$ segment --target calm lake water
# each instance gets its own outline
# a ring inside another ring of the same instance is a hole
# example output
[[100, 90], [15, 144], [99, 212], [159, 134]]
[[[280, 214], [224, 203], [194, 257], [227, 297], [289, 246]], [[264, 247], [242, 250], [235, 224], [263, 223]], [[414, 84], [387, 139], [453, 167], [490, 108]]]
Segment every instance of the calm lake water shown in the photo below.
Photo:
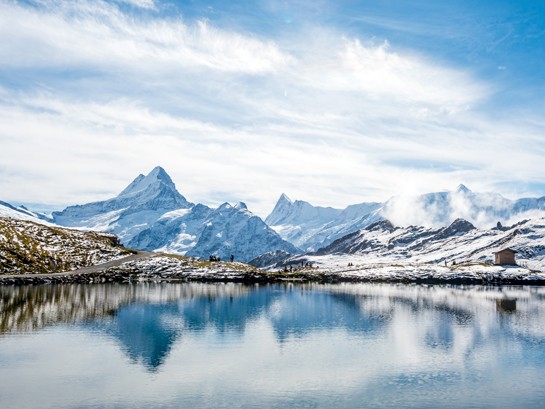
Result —
[[235, 284], [139, 284], [131, 285], [57, 285], [0, 287], [0, 408], [384, 408], [545, 408], [545, 287], [469, 287], [363, 284], [246, 286]]

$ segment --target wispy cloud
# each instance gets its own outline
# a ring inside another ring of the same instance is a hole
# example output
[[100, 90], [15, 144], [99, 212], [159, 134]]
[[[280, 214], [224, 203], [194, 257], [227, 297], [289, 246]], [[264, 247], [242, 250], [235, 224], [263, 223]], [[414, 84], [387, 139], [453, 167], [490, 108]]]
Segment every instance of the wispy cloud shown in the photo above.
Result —
[[230, 192], [230, 198], [247, 201], [251, 209], [265, 216], [281, 192], [319, 204], [341, 206], [367, 200], [383, 200], [395, 193], [447, 189], [463, 182], [488, 190], [507, 181], [542, 181], [535, 171], [543, 157], [542, 121], [506, 118], [493, 121], [479, 108], [494, 95], [494, 87], [477, 79], [470, 71], [447, 66], [430, 56], [383, 41], [350, 35], [335, 27], [304, 26], [293, 35], [275, 37], [223, 28], [204, 20], [185, 20], [153, 11], [162, 5], [152, 1], [130, 1], [144, 12], [128, 11], [117, 2], [79, 0], [74, 2], [45, 1], [36, 6], [14, 2], [0, 3], [0, 47], [0, 145], [0, 187], [4, 200], [70, 204], [103, 199], [119, 192], [134, 176], [160, 164], [170, 172], [182, 193], [192, 200], [216, 205], [220, 200], [215, 192]]
[[120, 3], [123, 4], [123, 3], [127, 4], [144, 9], [156, 10], [157, 9], [157, 5], [155, 0], [116, 0]]
[[45, 6], [37, 8], [17, 5], [11, 3], [0, 5], [2, 16], [0, 36], [11, 39], [0, 46], [0, 55], [7, 66], [18, 66], [73, 69], [129, 69], [134, 72], [149, 70], [158, 71], [163, 74], [186, 68], [209, 68], [215, 70], [256, 74], [276, 70], [289, 64], [290, 56], [281, 52], [273, 42], [265, 41], [212, 27], [204, 21], [189, 26], [179, 18], [162, 18], [154, 19], [124, 13], [114, 5], [101, 1], [79, 1], [72, 2], [47, 2]]

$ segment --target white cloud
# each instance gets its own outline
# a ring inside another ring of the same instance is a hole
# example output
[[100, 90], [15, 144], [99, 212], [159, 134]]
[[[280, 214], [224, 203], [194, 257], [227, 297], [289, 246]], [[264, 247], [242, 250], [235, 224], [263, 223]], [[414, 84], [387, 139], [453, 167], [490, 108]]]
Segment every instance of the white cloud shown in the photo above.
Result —
[[274, 71], [286, 67], [290, 61], [290, 56], [280, 51], [274, 43], [212, 27], [203, 20], [193, 25], [186, 24], [180, 19], [163, 19], [153, 20], [128, 16], [112, 5], [102, 2], [79, 1], [75, 2], [53, 2], [47, 7], [39, 9], [15, 5], [11, 3], [0, 5], [1, 20], [0, 35], [11, 40], [0, 44], [0, 56], [8, 66], [84, 68], [115, 69], [123, 68], [135, 72], [150, 70], [171, 73], [183, 68], [208, 68], [214, 70], [255, 74]]
[[296, 37], [268, 39], [247, 33], [224, 30], [204, 21], [194, 23], [171, 17], [126, 14], [114, 4], [84, 0], [73, 2], [46, 1], [36, 8], [11, 2], [0, 4], [0, 54], [4, 72], [20, 81], [0, 83], [0, 190], [5, 200], [71, 204], [103, 199], [117, 193], [137, 175], [162, 164], [188, 199], [213, 205], [226, 200], [242, 200], [264, 217], [281, 192], [319, 204], [340, 206], [368, 200], [384, 200], [394, 194], [448, 189], [467, 182], [474, 190], [489, 189], [508, 180], [542, 180], [535, 170], [540, 168], [544, 150], [541, 140], [543, 124], [540, 120], [514, 122], [509, 118], [491, 121], [476, 109], [494, 91], [466, 72], [441, 65], [429, 58], [385, 43], [376, 44], [329, 29], [304, 28]]
[[387, 42], [378, 45], [370, 44], [365, 45], [358, 39], [344, 39], [340, 50], [332, 58], [338, 65], [333, 76], [323, 70], [323, 65], [317, 66], [314, 74], [316, 77], [313, 81], [317, 86], [336, 91], [347, 91], [363, 93], [372, 100], [378, 100], [383, 97], [404, 101], [427, 104], [449, 111], [454, 109], [458, 110], [466, 108], [485, 96], [487, 92], [483, 86], [475, 83], [468, 76], [456, 71], [439, 66], [416, 56], [393, 51]]

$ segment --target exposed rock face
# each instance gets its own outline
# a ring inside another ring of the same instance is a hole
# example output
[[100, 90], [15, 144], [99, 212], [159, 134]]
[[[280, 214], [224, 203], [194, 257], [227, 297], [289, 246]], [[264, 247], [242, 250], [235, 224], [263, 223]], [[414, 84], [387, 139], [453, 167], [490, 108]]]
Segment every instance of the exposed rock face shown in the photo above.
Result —
[[283, 264], [284, 261], [293, 255], [283, 250], [276, 250], [276, 251], [265, 253], [249, 261], [248, 264], [259, 268], [276, 267]]
[[300, 252], [292, 244], [282, 239], [257, 216], [251, 213], [244, 204], [232, 205], [225, 203], [216, 209], [211, 209], [203, 205], [197, 205], [184, 213], [173, 212], [164, 216], [151, 226], [140, 233], [128, 243], [129, 246], [146, 250], [159, 250], [167, 252], [173, 252], [206, 259], [213, 255], [227, 261], [232, 254], [238, 261], [247, 261], [265, 252], [278, 249], [296, 253]]
[[475, 226], [469, 222], [463, 219], [456, 219], [451, 225], [445, 228], [441, 229], [439, 233], [438, 233], [432, 238], [435, 240], [440, 240], [456, 236], [460, 236], [471, 231], [475, 229]]
[[384, 243], [380, 239], [383, 235], [391, 233], [397, 229], [387, 220], [382, 220], [377, 222], [376, 222], [359, 231], [351, 233], [341, 238], [336, 240], [328, 246], [318, 250], [316, 254], [321, 255], [335, 253], [357, 253], [365, 250], [370, 251], [382, 247]]
[[198, 204], [190, 209], [173, 211], [164, 214], [159, 219], [143, 230], [129, 241], [127, 245], [132, 248], [136, 248], [144, 250], [158, 250], [180, 254], [184, 254], [195, 246], [205, 227], [205, 222], [214, 210], [202, 204]]

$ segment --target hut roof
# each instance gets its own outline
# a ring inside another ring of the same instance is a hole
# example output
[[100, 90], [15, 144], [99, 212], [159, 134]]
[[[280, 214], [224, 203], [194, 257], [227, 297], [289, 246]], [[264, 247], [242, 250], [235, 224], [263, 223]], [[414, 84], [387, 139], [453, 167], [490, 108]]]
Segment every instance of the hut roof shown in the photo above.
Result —
[[507, 248], [503, 249], [499, 251], [494, 253], [495, 254], [497, 254], [505, 252], [518, 253], [518, 251], [510, 248]]

